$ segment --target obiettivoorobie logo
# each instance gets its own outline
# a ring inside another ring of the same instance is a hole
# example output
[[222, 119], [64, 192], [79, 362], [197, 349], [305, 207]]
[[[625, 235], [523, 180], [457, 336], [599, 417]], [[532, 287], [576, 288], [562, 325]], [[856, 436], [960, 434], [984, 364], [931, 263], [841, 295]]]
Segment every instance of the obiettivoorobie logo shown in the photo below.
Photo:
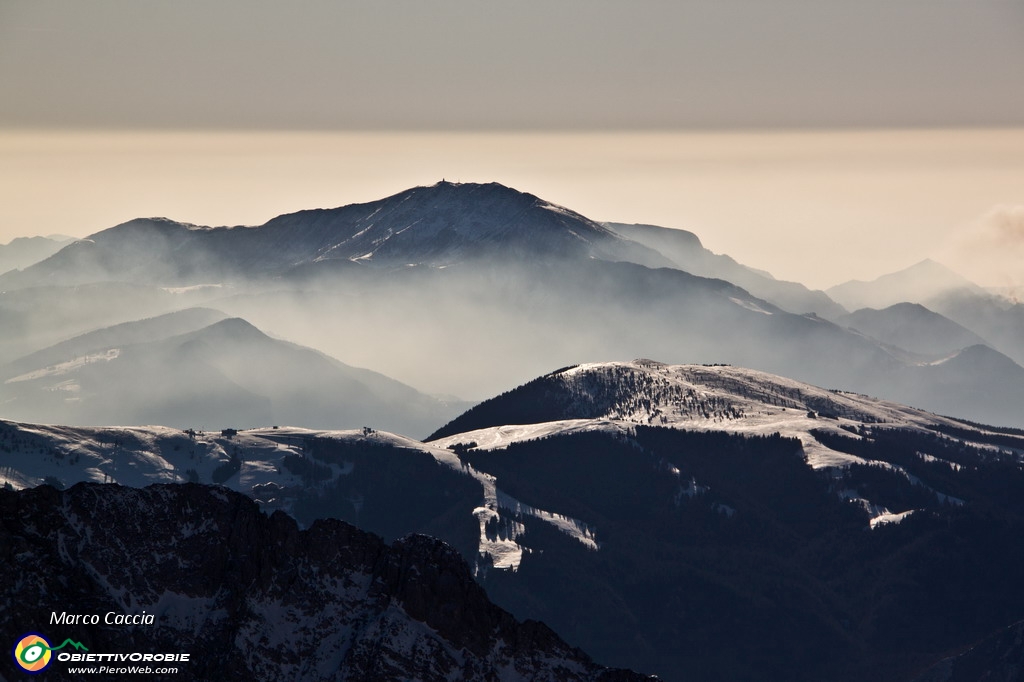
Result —
[[45, 637], [38, 633], [27, 633], [14, 646], [12, 654], [17, 665], [26, 672], [36, 674], [43, 671], [51, 662], [52, 652], [70, 645], [77, 650], [89, 651], [82, 643], [67, 639], [60, 645], [56, 647], [51, 647]]

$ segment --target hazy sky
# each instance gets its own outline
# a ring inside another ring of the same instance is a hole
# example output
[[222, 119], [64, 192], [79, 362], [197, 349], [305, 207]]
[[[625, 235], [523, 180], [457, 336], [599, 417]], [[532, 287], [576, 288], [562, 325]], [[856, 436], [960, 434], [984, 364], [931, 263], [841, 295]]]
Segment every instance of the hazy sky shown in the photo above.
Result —
[[502, 4], [464, 0], [306, 0], [290, 3], [245, 0], [146, 2], [135, 0], [0, 0], [0, 244], [18, 235], [62, 232], [80, 236], [137, 216], [160, 215], [200, 223], [260, 223], [280, 212], [375, 199], [411, 186], [449, 179], [504, 182], [598, 218], [694, 229], [709, 247], [781, 276], [823, 286], [851, 277], [869, 278], [931, 255], [971, 252], [976, 271], [991, 270], [984, 242], [1007, 254], [1024, 202], [1024, 3], [1008, 0], [695, 0], [668, 2], [533, 0]]
[[702, 127], [1024, 125], [1024, 4], [1016, 0], [585, 0], [523, 0], [502, 3], [474, 0], [307, 0], [287, 3], [267, 0], [89, 0], [0, 0], [0, 125], [76, 127], [355, 128], [445, 129]]

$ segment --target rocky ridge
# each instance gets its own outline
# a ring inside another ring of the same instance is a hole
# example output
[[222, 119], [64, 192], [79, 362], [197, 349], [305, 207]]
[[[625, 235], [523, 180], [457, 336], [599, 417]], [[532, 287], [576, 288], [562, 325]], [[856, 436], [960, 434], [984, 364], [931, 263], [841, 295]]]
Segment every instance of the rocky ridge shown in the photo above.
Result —
[[[527, 680], [624, 682], [650, 678], [598, 666], [537, 621], [521, 623], [489, 602], [456, 552], [441, 541], [413, 534], [388, 546], [378, 537], [336, 520], [318, 521], [305, 531], [284, 513], [263, 514], [252, 500], [222, 488], [185, 484], [134, 489], [82, 483], [63, 493], [47, 486], [18, 492], [0, 491], [0, 580], [3, 584], [0, 637], [13, 642], [25, 631], [42, 629], [52, 639], [74, 638], [96, 653], [189, 651], [188, 674], [192, 679], [417, 680]], [[50, 625], [52, 612], [102, 614], [109, 612], [136, 614], [144, 611], [156, 618], [152, 626]], [[5, 658], [0, 673], [13, 676], [12, 662]], [[53, 662], [56, 672], [68, 664]]]

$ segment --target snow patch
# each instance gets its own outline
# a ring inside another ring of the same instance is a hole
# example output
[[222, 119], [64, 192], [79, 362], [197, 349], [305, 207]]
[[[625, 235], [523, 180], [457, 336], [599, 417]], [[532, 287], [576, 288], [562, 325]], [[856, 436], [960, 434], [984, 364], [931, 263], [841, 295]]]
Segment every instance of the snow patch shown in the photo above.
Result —
[[874, 529], [881, 525], [894, 524], [898, 524], [918, 510], [909, 510], [901, 513], [886, 513], [880, 514], [870, 520], [870, 527]]
[[182, 294], [188, 294], [212, 290], [218, 290], [224, 288], [224, 284], [218, 283], [214, 284], [202, 284], [180, 287], [162, 287], [161, 289], [167, 293], [179, 295]]
[[773, 315], [772, 312], [764, 309], [752, 301], [745, 300], [734, 297], [730, 297], [730, 301], [743, 308], [751, 311], [767, 315]]
[[32, 371], [6, 380], [6, 384], [15, 383], [34, 380], [50, 376], [64, 375], [91, 363], [112, 361], [121, 355], [121, 349], [113, 348], [104, 351], [83, 356], [61, 363]]

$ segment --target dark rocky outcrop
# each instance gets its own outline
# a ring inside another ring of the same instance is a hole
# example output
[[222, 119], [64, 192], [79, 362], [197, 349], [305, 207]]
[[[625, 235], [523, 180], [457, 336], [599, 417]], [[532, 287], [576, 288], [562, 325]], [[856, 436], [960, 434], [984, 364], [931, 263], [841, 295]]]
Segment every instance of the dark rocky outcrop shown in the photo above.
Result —
[[[225, 489], [188, 484], [133, 489], [110, 485], [80, 484], [64, 492], [45, 486], [19, 492], [0, 491], [0, 639], [15, 643], [25, 632], [38, 631], [57, 643], [71, 637], [95, 653], [190, 653], [190, 661], [177, 665], [190, 679], [419, 680], [641, 680], [640, 674], [603, 669], [538, 622], [521, 623], [489, 601], [456, 551], [437, 539], [412, 534], [388, 546], [380, 538], [337, 520], [318, 521], [305, 531], [281, 511], [266, 517], [250, 499]], [[137, 614], [154, 615], [153, 625], [116, 626], [103, 623], [107, 612]], [[53, 625], [53, 613], [99, 614], [97, 625]], [[50, 678], [76, 679], [65, 662], [51, 662]], [[14, 678], [13, 662], [5, 657], [0, 673]]]

